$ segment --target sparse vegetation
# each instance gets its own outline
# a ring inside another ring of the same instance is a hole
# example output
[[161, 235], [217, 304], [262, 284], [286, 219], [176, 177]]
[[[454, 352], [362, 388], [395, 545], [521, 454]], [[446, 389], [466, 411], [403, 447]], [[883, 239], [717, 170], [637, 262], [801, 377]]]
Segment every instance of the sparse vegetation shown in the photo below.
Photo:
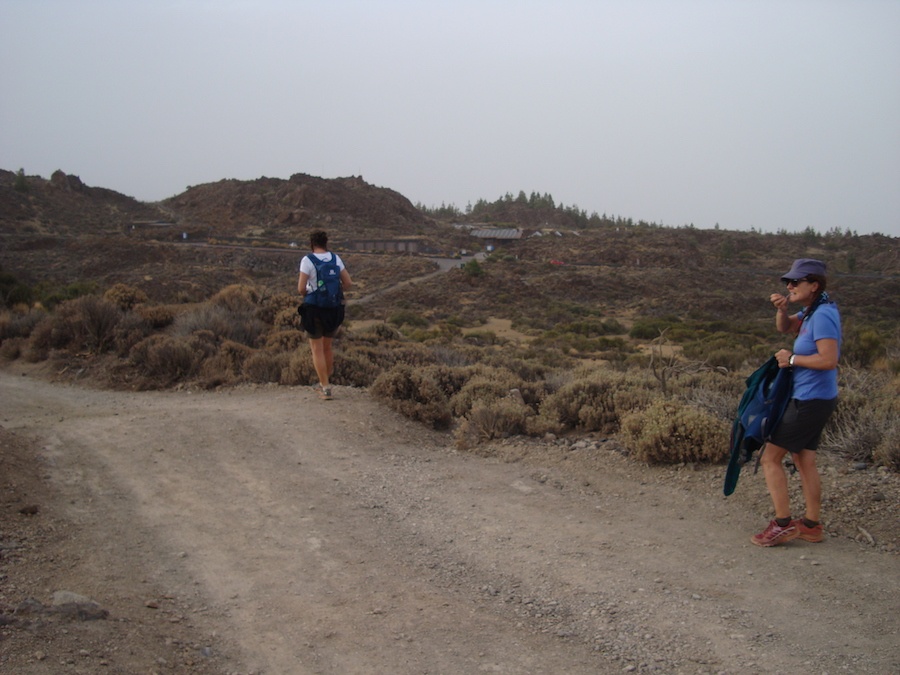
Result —
[[[828, 429], [826, 445], [847, 457], [899, 469], [896, 390], [900, 367], [900, 285], [891, 238], [837, 231], [770, 234], [668, 227], [583, 211], [557, 203], [550, 194], [521, 193], [459, 209], [452, 205], [418, 211], [396, 199], [366, 190], [363, 213], [379, 222], [368, 226], [344, 213], [342, 236], [414, 236], [419, 245], [449, 257], [479, 244], [441, 219], [521, 228], [535, 235], [501, 245], [482, 262], [473, 258], [439, 276], [376, 293], [402, 280], [426, 275], [435, 265], [423, 257], [396, 254], [344, 255], [353, 274], [367, 302], [348, 305], [348, 321], [338, 341], [334, 384], [365, 388], [408, 417], [439, 429], [453, 429], [458, 446], [473, 449], [511, 435], [616, 436], [635, 460], [654, 463], [719, 462], [728, 444], [721, 440], [743, 390], [743, 378], [770, 354], [790, 341], [774, 332], [767, 295], [778, 288], [777, 276], [794, 256], [823, 256], [836, 273], [829, 283], [846, 319], [841, 374], [842, 402]], [[137, 228], [121, 236], [70, 238], [59, 255], [50, 239], [24, 236], [0, 263], [0, 357], [6, 360], [73, 362], [143, 388], [179, 386], [216, 387], [249, 382], [307, 386], [315, 380], [305, 336], [299, 329], [293, 283], [297, 255], [285, 244], [298, 236], [281, 228], [267, 201], [274, 193], [332, 195], [322, 203], [356, 198], [362, 186], [356, 179], [332, 183], [302, 176], [287, 182], [262, 179], [255, 186], [264, 192], [251, 240], [234, 215], [219, 209], [226, 186], [193, 188], [166, 204], [170, 210], [226, 224], [212, 239], [229, 246], [193, 249], [185, 256], [168, 226]], [[43, 204], [45, 180], [29, 179], [29, 203]], [[98, 209], [75, 223], [104, 222], [106, 210]], [[146, 215], [146, 207], [119, 204], [137, 220]], [[28, 227], [51, 227], [37, 213]], [[273, 254], [258, 234], [279, 242]], [[508, 331], [491, 323], [496, 316], [507, 319]], [[22, 282], [24, 269], [38, 281]]]

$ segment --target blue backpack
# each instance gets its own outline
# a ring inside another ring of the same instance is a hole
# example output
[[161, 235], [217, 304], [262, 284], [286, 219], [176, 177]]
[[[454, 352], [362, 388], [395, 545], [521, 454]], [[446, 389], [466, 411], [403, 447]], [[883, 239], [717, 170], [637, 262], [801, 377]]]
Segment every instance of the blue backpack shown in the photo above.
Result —
[[755, 452], [764, 448], [766, 443], [778, 425], [791, 396], [793, 380], [793, 368], [779, 368], [777, 361], [773, 355], [746, 380], [747, 388], [741, 400], [732, 426], [730, 459], [727, 467], [723, 492], [727, 496], [734, 492], [742, 466], [750, 462]]
[[304, 302], [307, 304], [325, 308], [331, 308], [340, 306], [344, 304], [344, 300], [340, 277], [341, 271], [337, 263], [337, 256], [333, 253], [328, 261], [322, 261], [314, 254], [310, 253], [307, 256], [316, 268], [317, 286], [315, 291], [306, 294]]

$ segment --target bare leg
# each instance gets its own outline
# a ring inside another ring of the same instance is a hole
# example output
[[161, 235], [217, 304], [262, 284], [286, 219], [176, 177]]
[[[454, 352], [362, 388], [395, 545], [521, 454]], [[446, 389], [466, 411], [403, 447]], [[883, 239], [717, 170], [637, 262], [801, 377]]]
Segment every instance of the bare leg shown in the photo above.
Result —
[[329, 386], [329, 378], [330, 372], [326, 354], [325, 340], [328, 344], [328, 353], [331, 353], [330, 344], [331, 340], [327, 338], [309, 339], [313, 364], [319, 380], [320, 385], [324, 388]]
[[805, 502], [805, 517], [809, 520], [817, 523], [820, 519], [821, 501], [821, 480], [816, 464], [816, 451], [804, 450], [793, 455], [794, 462], [800, 474]]
[[760, 462], [762, 466], [768, 490], [772, 500], [775, 512], [775, 518], [789, 518], [791, 514], [787, 477], [782, 462], [788, 451], [771, 443], [766, 444]]
[[333, 338], [329, 337], [323, 337], [322, 342], [324, 357], [324, 361], [326, 366], [327, 376], [326, 383], [322, 386], [326, 386], [334, 372], [334, 358], [332, 346]]

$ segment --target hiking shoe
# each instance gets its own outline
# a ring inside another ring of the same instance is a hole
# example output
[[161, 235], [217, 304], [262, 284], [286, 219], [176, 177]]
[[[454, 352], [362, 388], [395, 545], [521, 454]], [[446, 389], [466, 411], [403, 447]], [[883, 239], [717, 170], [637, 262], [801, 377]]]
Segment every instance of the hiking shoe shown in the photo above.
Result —
[[764, 531], [751, 537], [751, 542], [756, 545], [764, 547], [769, 547], [779, 545], [790, 541], [799, 535], [799, 531], [795, 525], [796, 521], [792, 521], [785, 527], [779, 526], [775, 520], [772, 520]]
[[321, 399], [326, 400], [333, 400], [332, 392], [330, 387], [321, 387], [321, 385], [318, 389], [318, 394]]
[[823, 541], [823, 525], [820, 523], [813, 527], [808, 527], [804, 524], [802, 519], [792, 520], [791, 524], [798, 531], [797, 538], [798, 538], [804, 541], [815, 543], [819, 543]]

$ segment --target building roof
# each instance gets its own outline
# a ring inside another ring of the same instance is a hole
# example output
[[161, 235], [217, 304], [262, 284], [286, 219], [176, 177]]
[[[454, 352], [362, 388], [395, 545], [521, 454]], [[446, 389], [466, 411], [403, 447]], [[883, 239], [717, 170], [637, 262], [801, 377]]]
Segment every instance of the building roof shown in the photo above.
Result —
[[487, 229], [475, 230], [471, 232], [472, 236], [484, 239], [505, 239], [510, 240], [522, 238], [522, 231], [516, 228], [502, 229], [495, 228], [493, 229]]

